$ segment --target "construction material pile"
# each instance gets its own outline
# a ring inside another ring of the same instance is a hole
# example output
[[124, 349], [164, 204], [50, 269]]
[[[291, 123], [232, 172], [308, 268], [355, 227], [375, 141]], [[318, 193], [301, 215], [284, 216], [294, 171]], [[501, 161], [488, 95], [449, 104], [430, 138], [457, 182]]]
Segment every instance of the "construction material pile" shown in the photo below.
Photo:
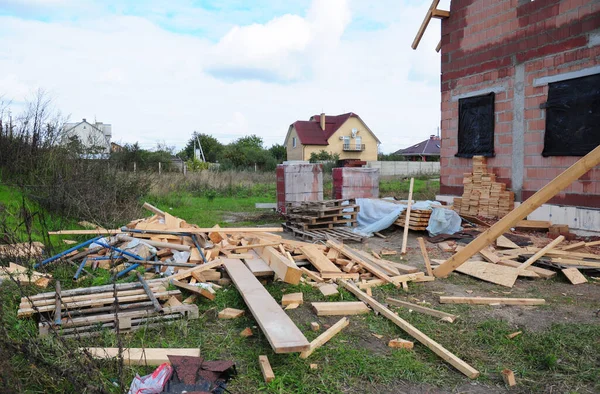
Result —
[[[429, 223], [430, 218], [433, 210], [411, 210], [409, 218], [409, 229], [415, 231], [425, 231]], [[404, 227], [406, 223], [406, 216], [407, 210], [404, 210], [397, 220], [393, 223], [397, 225], [397, 226]]]
[[454, 198], [454, 210], [463, 215], [478, 216], [482, 216], [488, 218], [495, 218], [504, 216], [514, 209], [514, 193], [506, 190], [506, 184], [500, 182], [496, 182], [496, 176], [488, 171], [486, 158], [482, 156], [473, 156], [473, 172], [464, 174], [463, 182], [464, 188], [462, 198]]
[[287, 203], [285, 216], [286, 220], [284, 227], [298, 237], [307, 240], [324, 240], [330, 238], [362, 242], [362, 237], [350, 230], [357, 225], [357, 216], [360, 208], [356, 203], [355, 199], [336, 199], [338, 200], [315, 201], [297, 202]]

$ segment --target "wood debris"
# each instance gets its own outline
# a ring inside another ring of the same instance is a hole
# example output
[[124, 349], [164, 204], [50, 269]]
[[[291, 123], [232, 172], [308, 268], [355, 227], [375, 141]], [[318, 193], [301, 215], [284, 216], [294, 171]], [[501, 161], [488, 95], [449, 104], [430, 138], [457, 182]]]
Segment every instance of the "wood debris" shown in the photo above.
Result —
[[244, 315], [246, 311], [242, 310], [233, 308], [226, 308], [224, 309], [218, 313], [218, 318], [221, 319], [235, 319], [240, 317]]
[[275, 376], [267, 356], [265, 355], [260, 355], [259, 358], [259, 363], [263, 376], [265, 383], [269, 383], [275, 379]]
[[388, 347], [393, 348], [409, 349], [413, 349], [414, 345], [414, 342], [405, 340], [404, 339], [396, 338], [398, 339], [393, 339], [388, 342]]
[[348, 318], [344, 317], [329, 328], [320, 335], [314, 340], [310, 344], [310, 348], [300, 353], [300, 358], [305, 359], [311, 355], [314, 351], [323, 345], [327, 342], [349, 324]]

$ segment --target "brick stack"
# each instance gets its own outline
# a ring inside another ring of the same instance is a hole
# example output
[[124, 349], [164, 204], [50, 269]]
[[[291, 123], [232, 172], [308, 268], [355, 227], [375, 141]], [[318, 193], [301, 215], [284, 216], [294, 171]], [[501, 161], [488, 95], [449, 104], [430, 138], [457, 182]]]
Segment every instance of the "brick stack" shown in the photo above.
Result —
[[323, 200], [323, 168], [322, 164], [314, 164], [306, 162], [295, 162], [285, 162], [277, 166], [276, 174], [277, 176], [277, 208], [279, 212], [285, 213], [286, 204], [290, 202], [319, 201]]
[[506, 190], [506, 185], [500, 182], [496, 182], [496, 178], [495, 174], [488, 172], [486, 158], [482, 156], [473, 156], [473, 172], [464, 174], [463, 182], [464, 190], [462, 198], [454, 198], [454, 209], [461, 214], [473, 216], [480, 216], [491, 218], [502, 217], [514, 209], [514, 193]]
[[333, 198], [338, 199], [365, 198], [379, 198], [379, 169], [371, 168], [363, 168], [343, 167], [341, 168], [334, 168], [332, 172], [333, 184]]

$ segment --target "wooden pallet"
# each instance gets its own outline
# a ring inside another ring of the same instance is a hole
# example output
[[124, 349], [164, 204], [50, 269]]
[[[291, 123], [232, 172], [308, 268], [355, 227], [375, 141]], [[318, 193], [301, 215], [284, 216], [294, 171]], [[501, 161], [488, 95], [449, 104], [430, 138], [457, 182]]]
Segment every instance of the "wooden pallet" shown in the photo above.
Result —
[[305, 230], [290, 226], [286, 224], [282, 224], [284, 230], [291, 232], [296, 237], [308, 241], [324, 241], [331, 237], [332, 238], [343, 241], [347, 241], [364, 242], [365, 238], [345, 228], [338, 227], [331, 229], [321, 229]]
[[287, 219], [290, 221], [296, 222], [300, 221], [309, 224], [315, 224], [338, 223], [345, 222], [348, 220], [356, 220], [358, 212], [352, 212], [348, 213], [344, 212], [343, 214], [339, 215], [329, 215], [321, 217], [313, 217], [302, 215], [286, 215]]
[[346, 220], [342, 220], [334, 222], [328, 222], [312, 224], [308, 223], [300, 222], [287, 222], [288, 225], [302, 230], [325, 229], [331, 229], [350, 226], [355, 228], [358, 224], [355, 219], [348, 219]]

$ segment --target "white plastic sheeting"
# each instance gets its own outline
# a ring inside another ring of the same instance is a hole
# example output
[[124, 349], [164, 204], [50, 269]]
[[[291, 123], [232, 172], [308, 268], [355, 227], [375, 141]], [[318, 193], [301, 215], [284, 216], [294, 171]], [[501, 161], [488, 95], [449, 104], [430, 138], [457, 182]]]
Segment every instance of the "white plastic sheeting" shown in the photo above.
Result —
[[[378, 232], [390, 227], [407, 207], [407, 205], [397, 202], [392, 202], [395, 200], [377, 199], [357, 198], [356, 203], [360, 208], [357, 218], [358, 226], [354, 231], [362, 236], [372, 236], [374, 232]], [[462, 230], [461, 225], [461, 220], [458, 214], [451, 210], [443, 208], [437, 208], [439, 203], [431, 201], [419, 201], [411, 205], [411, 210], [433, 210], [427, 230], [431, 236], [433, 236], [444, 233], [451, 234]]]

